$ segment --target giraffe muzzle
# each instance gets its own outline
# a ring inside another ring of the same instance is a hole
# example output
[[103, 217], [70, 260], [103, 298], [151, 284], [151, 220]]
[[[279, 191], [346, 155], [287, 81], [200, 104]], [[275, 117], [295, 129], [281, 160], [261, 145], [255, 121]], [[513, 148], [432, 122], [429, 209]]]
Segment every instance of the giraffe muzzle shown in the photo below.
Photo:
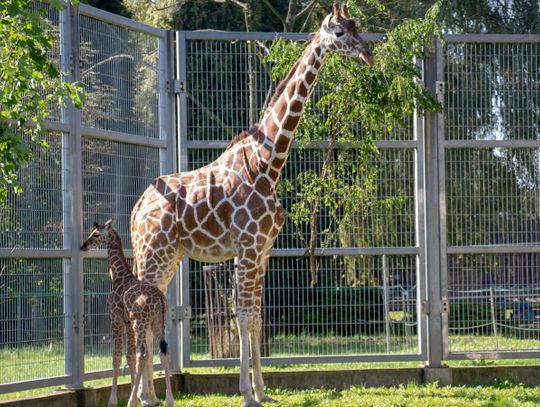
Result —
[[370, 50], [369, 49], [365, 49], [361, 51], [359, 55], [360, 59], [367, 65], [371, 67], [372, 66], [375, 64], [375, 59]]

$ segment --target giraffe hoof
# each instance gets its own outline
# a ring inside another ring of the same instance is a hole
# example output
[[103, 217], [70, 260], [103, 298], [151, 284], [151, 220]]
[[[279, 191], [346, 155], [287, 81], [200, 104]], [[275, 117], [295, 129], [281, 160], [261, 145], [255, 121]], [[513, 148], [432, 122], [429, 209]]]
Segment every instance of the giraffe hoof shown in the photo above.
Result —
[[259, 398], [259, 402], [263, 403], [276, 403], [277, 401], [273, 398], [267, 395], [263, 395], [263, 396], [260, 400]]

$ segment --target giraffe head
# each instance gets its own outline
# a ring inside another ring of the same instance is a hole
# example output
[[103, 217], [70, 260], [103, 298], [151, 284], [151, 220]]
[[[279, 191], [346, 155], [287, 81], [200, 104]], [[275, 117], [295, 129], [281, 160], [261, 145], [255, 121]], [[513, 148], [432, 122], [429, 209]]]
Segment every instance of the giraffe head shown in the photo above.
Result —
[[109, 240], [110, 232], [112, 228], [112, 218], [103, 225], [101, 225], [96, 222], [92, 225], [95, 225], [90, 234], [81, 247], [81, 251], [86, 251], [94, 247], [101, 245], [107, 244]]
[[322, 43], [329, 49], [352, 56], [359, 56], [363, 62], [370, 66], [374, 66], [375, 59], [368, 45], [360, 36], [357, 30], [356, 21], [348, 17], [348, 9], [346, 3], [341, 9], [337, 1], [333, 6], [333, 12], [326, 17], [322, 24], [320, 32]]

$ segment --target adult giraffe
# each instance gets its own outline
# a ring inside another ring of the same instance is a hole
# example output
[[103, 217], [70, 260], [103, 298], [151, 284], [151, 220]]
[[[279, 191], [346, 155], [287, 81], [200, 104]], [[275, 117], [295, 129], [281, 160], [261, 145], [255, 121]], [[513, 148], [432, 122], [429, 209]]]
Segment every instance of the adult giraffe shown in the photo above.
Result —
[[[358, 33], [355, 21], [349, 18], [346, 5], [342, 11], [336, 2], [332, 12], [324, 20], [321, 27], [286, 77], [279, 85], [260, 123], [253, 128], [236, 136], [221, 156], [208, 165], [196, 170], [158, 177], [146, 190], [133, 209], [131, 220], [131, 234], [134, 257], [139, 279], [148, 280], [165, 292], [183, 255], [205, 262], [218, 262], [237, 257], [236, 281], [237, 287], [236, 313], [240, 339], [240, 390], [244, 397], [244, 406], [260, 406], [260, 402], [273, 400], [265, 395], [260, 362], [261, 298], [264, 277], [271, 248], [284, 222], [284, 212], [276, 196], [275, 187], [290, 152], [294, 134], [305, 104], [313, 90], [318, 72], [328, 52], [335, 51], [358, 57], [370, 67], [375, 62], [370, 50]], [[253, 370], [252, 384], [254, 396], [249, 382], [249, 356], [250, 344]]]

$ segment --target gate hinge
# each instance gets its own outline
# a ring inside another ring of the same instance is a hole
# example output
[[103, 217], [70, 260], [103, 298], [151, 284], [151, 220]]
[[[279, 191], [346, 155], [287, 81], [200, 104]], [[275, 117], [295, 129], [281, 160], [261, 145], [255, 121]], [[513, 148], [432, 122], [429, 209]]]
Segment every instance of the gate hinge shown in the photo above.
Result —
[[436, 92], [437, 99], [439, 102], [443, 102], [444, 101], [445, 89], [445, 82], [441, 81], [436, 81], [435, 84], [435, 94]]
[[443, 297], [441, 301], [441, 314], [448, 314], [449, 312], [449, 302], [447, 298], [445, 297]]
[[429, 313], [429, 304], [427, 300], [423, 300], [425, 301], [421, 301], [421, 314], [426, 315], [430, 314]]
[[[77, 329], [79, 328], [78, 313], [77, 314], [76, 312], [72, 314], [72, 327], [73, 329]], [[86, 325], [86, 314], [83, 313], [82, 315], [81, 322], [83, 329]]]
[[185, 82], [180, 80], [174, 80], [173, 83], [173, 90], [175, 94], [178, 94], [187, 92]]
[[191, 308], [190, 306], [177, 306], [179, 307], [172, 308], [171, 311], [171, 319], [174, 321], [180, 321], [187, 320], [191, 319], [192, 315]]

